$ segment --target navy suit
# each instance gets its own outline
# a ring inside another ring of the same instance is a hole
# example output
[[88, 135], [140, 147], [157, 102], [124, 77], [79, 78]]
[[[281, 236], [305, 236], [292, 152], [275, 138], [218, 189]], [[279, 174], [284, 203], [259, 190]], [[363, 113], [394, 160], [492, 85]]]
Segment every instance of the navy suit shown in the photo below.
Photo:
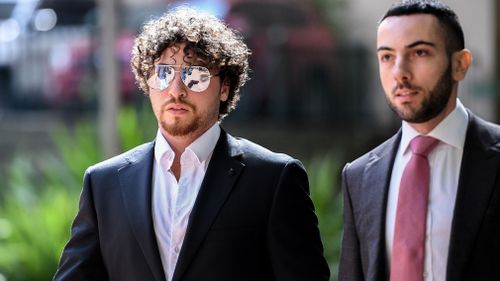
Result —
[[[185, 238], [173, 277], [173, 281], [228, 281], [249, 280], [310, 281], [329, 280], [329, 270], [324, 257], [314, 208], [309, 196], [307, 175], [300, 162], [283, 154], [277, 154], [248, 141], [234, 138], [222, 131], [214, 151], [190, 217]], [[142, 280], [161, 281], [165, 279], [152, 222], [151, 197], [152, 170], [154, 158], [154, 143], [147, 143], [123, 154], [89, 168], [85, 174], [79, 210], [72, 227], [71, 237], [63, 252], [59, 268], [53, 279], [59, 281], [96, 280], [133, 281]]]
[[[469, 121], [466, 136], [451, 231], [446, 281], [485, 281], [500, 280], [500, 127], [484, 121], [469, 112]], [[385, 240], [386, 206], [392, 168], [401, 137], [401, 131], [379, 146], [346, 166], [343, 172], [344, 214], [344, 225], [339, 274], [339, 281], [377, 281], [388, 280]]]

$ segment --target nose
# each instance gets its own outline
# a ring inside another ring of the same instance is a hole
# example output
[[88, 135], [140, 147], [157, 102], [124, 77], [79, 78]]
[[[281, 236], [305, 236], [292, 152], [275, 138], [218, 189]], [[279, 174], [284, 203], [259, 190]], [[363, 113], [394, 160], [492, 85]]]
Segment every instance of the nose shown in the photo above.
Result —
[[180, 73], [176, 73], [176, 74], [170, 84], [168, 88], [167, 86], [167, 91], [168, 95], [173, 96], [171, 97], [178, 99], [176, 98], [184, 97], [188, 94], [187, 93], [185, 86], [182, 81], [180, 77]]
[[395, 63], [393, 67], [393, 75], [396, 81], [401, 82], [399, 83], [406, 82], [410, 80], [411, 80], [411, 72], [409, 68], [409, 64], [405, 58], [399, 57], [401, 58], [397, 58]]

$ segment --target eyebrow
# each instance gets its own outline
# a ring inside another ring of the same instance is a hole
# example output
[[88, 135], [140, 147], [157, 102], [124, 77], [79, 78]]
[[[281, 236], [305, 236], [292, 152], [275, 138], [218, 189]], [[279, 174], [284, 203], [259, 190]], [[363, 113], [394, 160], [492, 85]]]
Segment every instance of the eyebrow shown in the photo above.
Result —
[[406, 48], [412, 48], [416, 47], [420, 45], [426, 45], [431, 47], [435, 47], [436, 45], [433, 43], [428, 41], [422, 40], [418, 40], [413, 43], [406, 46]]
[[[414, 42], [405, 46], [406, 49], [409, 49], [414, 48], [418, 46], [423, 45], [429, 46], [434, 48], [437, 45], [432, 42], [423, 40], [418, 40]], [[385, 46], [381, 46], [377, 48], [377, 52], [384, 51], [392, 51], [395, 49]]]

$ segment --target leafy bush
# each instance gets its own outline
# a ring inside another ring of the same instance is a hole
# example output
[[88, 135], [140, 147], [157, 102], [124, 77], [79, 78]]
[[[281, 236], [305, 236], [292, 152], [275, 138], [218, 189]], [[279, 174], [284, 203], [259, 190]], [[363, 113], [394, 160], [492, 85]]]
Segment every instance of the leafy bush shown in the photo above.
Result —
[[[101, 160], [101, 153], [98, 147], [96, 129], [87, 123], [81, 123], [72, 130], [60, 129], [54, 135], [60, 158], [46, 152], [37, 160], [25, 155], [19, 155], [11, 164], [7, 176], [7, 188], [0, 203], [0, 281], [3, 273], [8, 281], [45, 281], [51, 279], [57, 267], [62, 250], [70, 234], [70, 224], [77, 210], [78, 195], [81, 188], [83, 171], [89, 166]], [[309, 175], [312, 198], [315, 205], [326, 255], [332, 272], [332, 280], [335, 280], [340, 239], [341, 221], [340, 217], [341, 207], [338, 184], [338, 164], [334, 155], [330, 154], [304, 161]], [[142, 143], [151, 140], [156, 129], [156, 123], [149, 110], [143, 110], [138, 113], [132, 108], [122, 109], [118, 117], [119, 134], [123, 151]]]
[[[7, 176], [7, 188], [0, 201], [0, 281], [3, 274], [8, 281], [41, 281], [51, 280], [57, 267], [62, 250], [70, 234], [70, 225], [76, 213], [78, 204], [78, 197], [81, 187], [84, 170], [101, 159], [101, 153], [97, 141], [96, 127], [89, 126], [90, 122], [82, 122], [75, 127], [73, 131], [63, 128], [54, 133], [54, 138], [59, 154], [59, 158], [47, 152], [43, 153], [36, 159], [26, 155], [18, 155], [11, 164]], [[151, 129], [154, 125], [147, 114], [137, 115], [133, 109], [123, 109], [118, 117], [119, 129], [123, 149], [127, 149], [145, 141], [146, 136], [152, 136]], [[141, 120], [151, 123], [153, 126], [141, 126]]]
[[331, 280], [337, 280], [338, 263], [338, 259], [340, 251], [340, 243], [342, 227], [342, 198], [340, 190], [340, 175], [339, 156], [335, 157], [333, 153], [314, 157], [310, 161], [305, 163], [310, 181], [311, 196], [314, 203], [318, 219], [321, 236], [324, 247], [324, 253], [329, 265], [331, 273]]
[[[62, 172], [58, 160], [49, 156], [45, 157], [43, 165], [33, 162], [24, 156], [19, 156], [14, 160], [8, 173], [8, 188], [0, 206], [0, 270], [6, 277], [8, 281], [50, 280], [55, 271], [60, 254], [68, 235], [68, 226], [76, 212], [77, 204], [76, 199], [78, 195], [75, 188], [70, 188], [77, 183], [68, 177], [61, 176]], [[44, 180], [35, 180], [35, 176], [39, 172]], [[42, 171], [36, 171], [34, 167], [42, 167]]]

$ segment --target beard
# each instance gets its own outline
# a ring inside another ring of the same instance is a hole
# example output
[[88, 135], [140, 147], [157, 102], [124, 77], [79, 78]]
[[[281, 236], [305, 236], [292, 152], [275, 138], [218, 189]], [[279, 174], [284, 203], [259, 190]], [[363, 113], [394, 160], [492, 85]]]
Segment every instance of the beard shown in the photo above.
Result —
[[161, 123], [162, 128], [170, 135], [173, 136], [184, 136], [188, 135], [193, 132], [197, 131], [201, 126], [200, 125], [200, 120], [199, 116], [194, 116], [196, 117], [185, 124], [183, 124], [179, 117], [175, 117], [173, 124], [168, 124], [167, 122], [163, 121]]
[[[171, 99], [163, 105], [164, 109], [168, 104], [173, 103], [181, 104], [188, 107], [192, 110], [193, 114], [192, 118], [188, 119], [179, 117], [175, 117], [171, 120], [167, 117], [165, 117], [165, 112], [163, 109], [162, 111], [160, 119], [161, 120], [160, 125], [169, 135], [174, 136], [186, 136], [204, 129], [208, 129], [213, 124], [214, 116], [218, 116], [218, 107], [212, 106], [205, 111], [199, 113], [197, 107], [193, 104], [188, 102], [182, 99]], [[217, 120], [217, 117], [214, 118]]]
[[[433, 89], [429, 91], [429, 95], [425, 97], [420, 105], [420, 107], [416, 108], [404, 105], [399, 106], [392, 102], [388, 96], [387, 101], [389, 106], [401, 119], [410, 123], [423, 123], [432, 119], [441, 113], [445, 108], [451, 96], [453, 83], [451, 69], [451, 59], [447, 68], [441, 76], [436, 85]], [[406, 82], [398, 83], [392, 92], [393, 96], [398, 89], [406, 89], [414, 91], [423, 91], [423, 89]]]

